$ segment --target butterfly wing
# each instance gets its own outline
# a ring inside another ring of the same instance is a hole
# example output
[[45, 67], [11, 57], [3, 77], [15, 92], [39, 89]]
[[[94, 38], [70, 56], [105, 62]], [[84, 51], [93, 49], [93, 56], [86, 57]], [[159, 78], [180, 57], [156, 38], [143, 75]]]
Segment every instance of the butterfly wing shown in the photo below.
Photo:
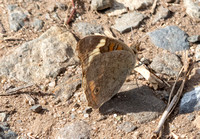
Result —
[[[119, 45], [117, 41], [109, 38], [105, 38], [102, 36], [98, 37], [96, 36], [91, 40], [90, 40], [92, 37], [88, 40], [84, 38], [82, 41], [85, 43], [80, 42], [77, 48], [82, 65], [83, 79], [82, 83], [86, 97], [88, 101], [88, 105], [94, 108], [98, 108], [104, 103], [110, 99], [118, 92], [125, 80], [131, 69], [134, 67], [135, 63], [136, 56], [130, 49], [129, 51], [129, 47], [124, 44]], [[118, 47], [114, 47], [116, 48], [111, 50], [113, 51], [108, 51], [110, 47], [113, 47], [113, 42], [116, 46], [118, 44]], [[85, 50], [85, 53], [82, 53], [81, 48], [82, 50], [84, 46]], [[118, 50], [119, 46], [122, 46], [122, 49]], [[96, 44], [94, 43], [92, 42], [96, 42]], [[100, 51], [103, 50], [105, 51]]]

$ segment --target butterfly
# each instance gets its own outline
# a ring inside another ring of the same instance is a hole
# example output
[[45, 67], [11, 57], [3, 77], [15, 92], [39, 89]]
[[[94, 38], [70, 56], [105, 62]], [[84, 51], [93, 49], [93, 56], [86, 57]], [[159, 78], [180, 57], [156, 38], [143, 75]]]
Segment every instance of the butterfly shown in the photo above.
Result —
[[119, 90], [123, 84], [127, 76], [135, 65], [137, 57], [137, 48], [132, 49], [122, 42], [122, 41], [104, 36], [98, 35], [92, 35], [84, 38], [79, 41], [77, 45], [76, 50], [82, 66], [82, 86], [88, 102], [88, 106], [90, 106], [95, 109], [99, 108], [103, 104], [107, 101], [111, 99]]

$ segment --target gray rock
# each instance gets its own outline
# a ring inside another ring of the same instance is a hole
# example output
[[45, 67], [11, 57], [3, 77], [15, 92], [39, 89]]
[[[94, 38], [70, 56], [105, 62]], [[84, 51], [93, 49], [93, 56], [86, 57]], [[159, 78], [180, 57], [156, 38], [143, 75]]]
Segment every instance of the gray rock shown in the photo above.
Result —
[[43, 110], [42, 106], [38, 104], [33, 106], [29, 109], [32, 110], [34, 112], [39, 113]]
[[7, 122], [1, 122], [0, 127], [0, 133], [1, 131], [1, 130], [6, 131], [10, 130], [9, 129], [9, 126]]
[[71, 97], [75, 92], [77, 90], [81, 87], [81, 82], [82, 82], [81, 78], [82, 78], [81, 74], [77, 74], [77, 75], [70, 77], [66, 75], [67, 76], [65, 76], [60, 80], [59, 80], [58, 84], [53, 91], [56, 95], [56, 96], [62, 100], [67, 100], [71, 98]]
[[0, 76], [7, 76], [7, 78], [13, 78], [20, 81], [29, 82], [37, 82], [37, 83], [46, 78], [54, 78], [62, 72], [69, 66], [77, 63], [78, 59], [75, 55], [75, 50], [77, 42], [72, 33], [69, 32], [63, 28], [57, 27], [56, 26], [51, 28], [44, 33], [38, 38], [29, 42], [25, 43], [19, 47], [14, 50], [10, 55], [6, 55], [0, 59]]
[[91, 128], [86, 122], [82, 121], [78, 121], [67, 125], [63, 128], [62, 127], [58, 133], [57, 132], [56, 139], [86, 139], [90, 138], [90, 132]]
[[192, 0], [184, 0], [184, 5], [186, 8], [186, 13], [191, 17], [198, 20], [200, 19], [200, 5], [199, 7], [198, 2], [199, 1], [195, 2]]
[[115, 24], [111, 27], [117, 30], [122, 33], [126, 32], [131, 30], [131, 28], [133, 29], [138, 27], [140, 23], [146, 16], [140, 13], [136, 12], [131, 12], [133, 13], [128, 13], [123, 15], [115, 20]]
[[112, 7], [113, 3], [113, 0], [92, 0], [91, 3], [91, 8], [94, 10], [102, 10]]
[[14, 11], [17, 7], [17, 5], [13, 4], [9, 5], [8, 4], [7, 8], [10, 12]]
[[165, 103], [154, 96], [153, 91], [149, 88], [147, 86], [143, 86], [139, 88], [132, 82], [130, 82], [124, 84], [117, 95], [116, 95], [111, 99], [102, 105], [99, 110], [102, 114], [118, 113], [127, 114], [133, 122], [135, 122], [144, 123], [152, 120], [158, 117], [159, 113], [163, 112], [163, 111], [165, 107]]
[[130, 132], [134, 131], [137, 127], [132, 123], [130, 122], [125, 122], [121, 124], [118, 126], [118, 130], [119, 129], [127, 133]]
[[12, 131], [8, 131], [4, 136], [5, 139], [17, 139], [18, 135], [14, 132]]
[[15, 5], [8, 5], [7, 9], [8, 7], [9, 21], [10, 29], [14, 31], [18, 31], [20, 29], [25, 25], [24, 21], [27, 19], [27, 15], [18, 7]]
[[35, 18], [32, 24], [32, 26], [33, 26], [35, 30], [41, 30], [43, 28], [44, 22], [42, 20]]
[[168, 9], [161, 6], [162, 7], [159, 7], [157, 12], [153, 21], [153, 24], [157, 22], [162, 19], [167, 19], [169, 16], [170, 15], [170, 11]]
[[167, 26], [167, 27], [153, 31], [154, 32], [149, 32], [148, 34], [152, 43], [158, 47], [168, 50], [172, 52], [174, 52], [184, 50], [188, 50], [189, 48], [189, 42], [187, 40], [188, 35], [186, 33], [176, 26]]
[[195, 51], [195, 55], [196, 61], [199, 61], [200, 59], [200, 44], [198, 45], [197, 46]]
[[108, 10], [107, 11], [108, 14], [106, 15], [111, 16], [120, 16], [122, 14], [127, 12], [127, 8], [124, 4], [119, 2], [119, 0], [115, 1], [114, 2], [114, 3], [112, 7], [113, 8], [111, 8]]
[[172, 76], [174, 76], [178, 74], [182, 66], [182, 64], [179, 58], [179, 56], [178, 58], [175, 54], [167, 53], [161, 53], [163, 54], [159, 54], [155, 57], [150, 65], [150, 67], [158, 73], [164, 74]]
[[188, 41], [192, 43], [194, 43], [200, 41], [200, 35], [193, 35], [195, 36], [191, 36], [187, 38]]
[[184, 94], [181, 100], [180, 106], [179, 108], [179, 112], [182, 113], [190, 113], [194, 111], [199, 111], [200, 109], [200, 86], [197, 87], [193, 89], [195, 90], [193, 90]]
[[17, 139], [18, 135], [14, 132], [10, 130], [9, 125], [6, 123], [0, 123], [0, 139]]
[[85, 22], [80, 22], [75, 24], [75, 29], [77, 33], [81, 33], [84, 37], [85, 36], [97, 33], [102, 34], [103, 32], [103, 27], [99, 25], [96, 25]]

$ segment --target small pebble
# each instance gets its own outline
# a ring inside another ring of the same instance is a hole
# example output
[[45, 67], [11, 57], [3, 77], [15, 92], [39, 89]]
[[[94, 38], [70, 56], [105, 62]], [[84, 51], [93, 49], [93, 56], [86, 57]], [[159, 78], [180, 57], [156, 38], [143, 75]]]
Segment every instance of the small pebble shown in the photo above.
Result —
[[200, 41], [200, 35], [193, 35], [195, 36], [191, 36], [187, 38], [188, 41], [192, 43], [194, 43]]
[[55, 87], [56, 86], [56, 82], [55, 81], [51, 81], [49, 84], [49, 87]]
[[0, 113], [0, 120], [1, 122], [5, 122], [7, 118], [7, 114], [5, 113]]
[[38, 104], [33, 106], [29, 109], [37, 113], [40, 113], [42, 110], [42, 106]]
[[191, 115], [190, 113], [187, 117], [189, 121], [193, 121], [195, 119], [195, 115], [191, 113]]
[[117, 114], [113, 114], [113, 117], [117, 117]]
[[85, 113], [87, 114], [84, 114], [84, 117], [87, 118], [89, 117], [89, 114]]
[[85, 114], [90, 114], [92, 112], [92, 108], [88, 107], [89, 108], [84, 108], [86, 109], [82, 112]]

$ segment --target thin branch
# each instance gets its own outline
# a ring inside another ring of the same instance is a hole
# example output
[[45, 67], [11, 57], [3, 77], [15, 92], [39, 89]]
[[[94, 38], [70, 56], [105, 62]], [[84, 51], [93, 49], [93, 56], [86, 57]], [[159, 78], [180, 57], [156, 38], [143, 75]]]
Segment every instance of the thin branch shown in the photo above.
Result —
[[69, 24], [73, 16], [76, 11], [76, 9], [75, 5], [74, 0], [72, 0], [72, 6], [73, 8], [69, 18], [67, 20], [66, 24]]
[[182, 67], [178, 74], [176, 78], [175, 83], [174, 83], [169, 96], [168, 105], [170, 104], [172, 95], [174, 91], [176, 84], [184, 68], [185, 67]]
[[25, 85], [18, 87], [10, 89], [6, 91], [6, 94], [0, 94], [0, 96], [5, 96], [14, 94], [15, 92], [32, 86], [35, 84], [28, 84], [26, 85]]
[[[184, 87], [185, 83], [187, 80], [194, 66], [197, 62], [197, 61], [193, 63], [190, 67], [189, 69], [189, 64], [186, 62], [185, 61], [184, 68], [182, 68], [186, 71], [184, 77], [184, 79], [183, 79], [181, 84], [178, 90], [176, 95], [175, 95], [170, 103], [164, 112], [154, 133], [157, 135], [159, 134], [162, 127], [166, 119], [167, 119], [174, 109], [179, 101], [180, 98], [182, 94]], [[173, 86], [172, 90], [174, 88]], [[182, 69], [181, 70], [182, 72]]]

